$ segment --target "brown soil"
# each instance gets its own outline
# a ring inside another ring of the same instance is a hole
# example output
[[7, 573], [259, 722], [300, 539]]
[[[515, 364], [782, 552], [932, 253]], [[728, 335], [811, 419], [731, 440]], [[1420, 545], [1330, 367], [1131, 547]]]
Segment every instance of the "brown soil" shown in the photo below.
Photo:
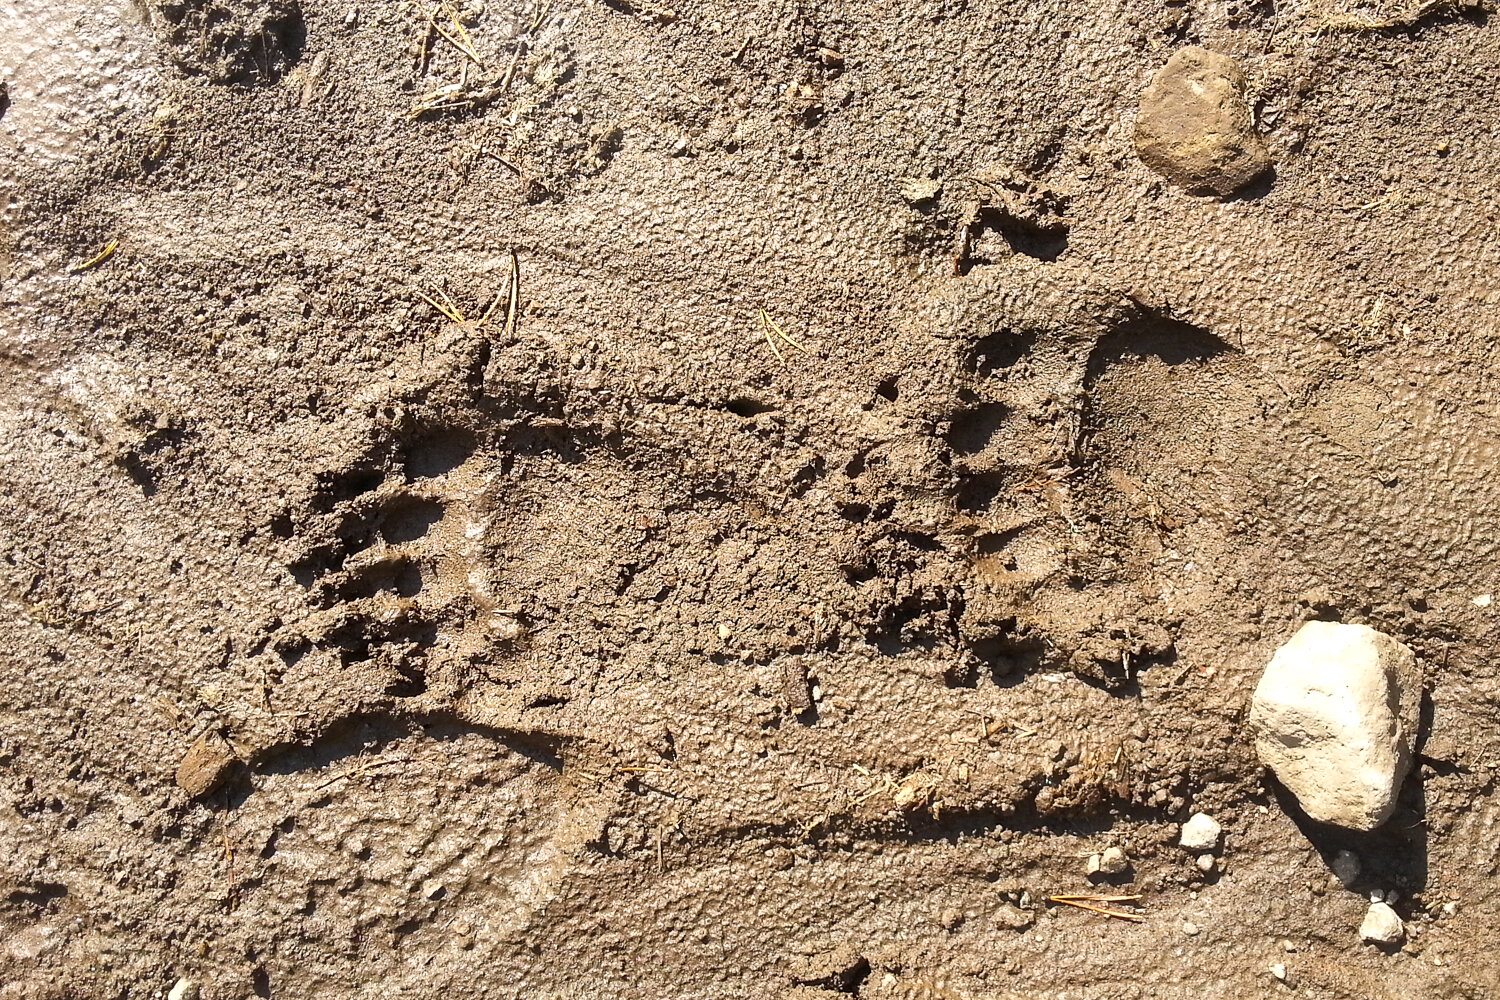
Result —
[[[22, 0], [0, 19], [6, 81], [0, 363], [0, 998], [158, 997], [186, 978], [206, 997], [1146, 998], [1484, 998], [1499, 992], [1499, 609], [1500, 309], [1500, 31], [1474, 4], [923, 2], [487, 0], [428, 26], [435, 2]], [[1309, 824], [1256, 764], [1243, 713], [1269, 654], [1310, 616], [1373, 624], [1416, 649], [1429, 687], [1420, 760], [1391, 823], [1361, 838]], [[1237, 58], [1277, 173], [1232, 201], [1191, 197], [1137, 160], [1131, 134], [1142, 87], [1187, 43]], [[1382, 952], [1357, 937], [1370, 891], [1397, 892], [1408, 943]], [[1177, 825], [1200, 810], [1225, 826], [1219, 868], [1206, 875], [1177, 844]], [[1046, 902], [1062, 892], [1140, 895], [1137, 923]], [[1110, 844], [1129, 852], [1131, 872], [1094, 886], [1084, 861]], [[1346, 890], [1328, 868], [1341, 848], [1360, 854], [1364, 875]], [[515, 323], [506, 322], [512, 250], [520, 272]]]

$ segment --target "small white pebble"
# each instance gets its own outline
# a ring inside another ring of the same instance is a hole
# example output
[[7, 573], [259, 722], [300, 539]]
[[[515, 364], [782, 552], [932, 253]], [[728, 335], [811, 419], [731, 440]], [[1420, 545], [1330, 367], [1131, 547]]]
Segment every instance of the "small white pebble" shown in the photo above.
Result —
[[1221, 825], [1209, 816], [1201, 812], [1194, 815], [1181, 827], [1180, 846], [1194, 852], [1210, 851], [1217, 848], [1222, 831]]
[[1277, 963], [1270, 966], [1270, 971], [1274, 978], [1281, 981], [1285, 981], [1287, 977], [1287, 973], [1286, 966], [1281, 963]]
[[1117, 876], [1125, 873], [1130, 867], [1129, 859], [1123, 850], [1118, 847], [1109, 847], [1099, 856], [1098, 871], [1109, 876]]
[[1182, 932], [1188, 936], [1197, 936], [1200, 932], [1199, 926], [1192, 922], [1188, 921], [1184, 921], [1182, 925]]
[[1216, 860], [1212, 854], [1203, 854], [1198, 857], [1195, 862], [1196, 866], [1205, 874], [1210, 873], [1215, 869]]

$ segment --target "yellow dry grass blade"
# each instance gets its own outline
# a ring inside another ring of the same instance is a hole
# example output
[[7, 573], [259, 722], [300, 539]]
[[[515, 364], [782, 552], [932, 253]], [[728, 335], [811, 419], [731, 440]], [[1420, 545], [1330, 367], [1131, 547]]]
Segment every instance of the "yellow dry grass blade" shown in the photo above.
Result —
[[461, 324], [465, 322], [464, 318], [444, 293], [439, 290], [438, 294], [442, 295], [448, 304], [441, 303], [418, 289], [417, 294], [436, 309], [443, 315], [452, 321]]
[[457, 35], [451, 34], [434, 20], [433, 25], [434, 29], [466, 56], [482, 69], [484, 64], [471, 37], [461, 23], [456, 12], [450, 5], [444, 3], [444, 10], [447, 14]]
[[116, 251], [118, 247], [118, 239], [111, 239], [96, 256], [85, 262], [70, 269], [70, 273], [77, 274], [91, 269], [101, 264], [110, 258]]
[[769, 340], [772, 334], [802, 354], [808, 354], [807, 350], [797, 341], [786, 333], [774, 319], [769, 315], [765, 309], [760, 309], [760, 317], [763, 327], [767, 332]]

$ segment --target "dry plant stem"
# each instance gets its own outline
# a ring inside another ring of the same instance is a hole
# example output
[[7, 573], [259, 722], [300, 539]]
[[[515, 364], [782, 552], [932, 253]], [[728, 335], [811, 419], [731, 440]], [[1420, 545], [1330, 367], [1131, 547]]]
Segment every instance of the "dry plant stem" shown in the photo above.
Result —
[[118, 247], [118, 239], [111, 239], [95, 257], [71, 269], [70, 273], [81, 273], [97, 266], [110, 258], [116, 251]]
[[1092, 900], [1102, 902], [1127, 901], [1140, 898], [1138, 897], [1098, 897], [1084, 896], [1080, 897], [1062, 896], [1050, 896], [1049, 901], [1082, 909], [1109, 917], [1139, 923], [1146, 919], [1141, 915], [1122, 912], [1095, 906], [1083, 900]]
[[509, 252], [511, 269], [509, 305], [506, 324], [504, 330], [504, 334], [507, 338], [515, 333], [517, 324], [520, 289], [520, 271], [518, 258], [514, 250]]

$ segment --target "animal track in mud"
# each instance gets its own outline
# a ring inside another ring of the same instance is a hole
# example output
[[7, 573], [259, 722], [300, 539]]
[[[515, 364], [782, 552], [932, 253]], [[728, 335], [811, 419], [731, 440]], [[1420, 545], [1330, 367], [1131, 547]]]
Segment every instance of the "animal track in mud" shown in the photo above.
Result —
[[[1180, 384], [1224, 379], [1223, 365], [1242, 365], [1231, 346], [1205, 329], [1157, 314], [1099, 286], [1085, 267], [1014, 264], [1017, 273], [986, 268], [935, 293], [932, 304], [918, 309], [918, 321], [952, 344], [953, 376], [935, 381], [919, 405], [946, 408], [947, 418], [936, 426], [949, 481], [953, 528], [968, 544], [933, 556], [890, 562], [901, 581], [893, 584], [884, 635], [956, 633], [962, 659], [944, 673], [949, 685], [966, 687], [988, 673], [999, 683], [1017, 672], [1060, 667], [1112, 690], [1129, 688], [1140, 668], [1174, 659], [1176, 618], [1139, 595], [1142, 585], [1121, 562], [1134, 543], [1130, 518], [1120, 516], [1119, 468], [1151, 463], [1116, 429], [1113, 369], [1149, 362], [1161, 366]], [[942, 601], [921, 603], [919, 579], [938, 576], [956, 579]]]
[[441, 643], [454, 647], [450, 634], [461, 630], [474, 611], [464, 569], [465, 542], [459, 490], [446, 479], [467, 464], [476, 449], [475, 438], [463, 431], [440, 428], [410, 435], [409, 443], [397, 443], [383, 468], [371, 461], [324, 475], [303, 511], [283, 515], [272, 525], [275, 532], [300, 544], [301, 553], [288, 565], [295, 581], [306, 590], [311, 613], [277, 641], [276, 649], [289, 664], [315, 649], [334, 655], [340, 667], [372, 663], [385, 679], [382, 693], [402, 699], [424, 694]]

